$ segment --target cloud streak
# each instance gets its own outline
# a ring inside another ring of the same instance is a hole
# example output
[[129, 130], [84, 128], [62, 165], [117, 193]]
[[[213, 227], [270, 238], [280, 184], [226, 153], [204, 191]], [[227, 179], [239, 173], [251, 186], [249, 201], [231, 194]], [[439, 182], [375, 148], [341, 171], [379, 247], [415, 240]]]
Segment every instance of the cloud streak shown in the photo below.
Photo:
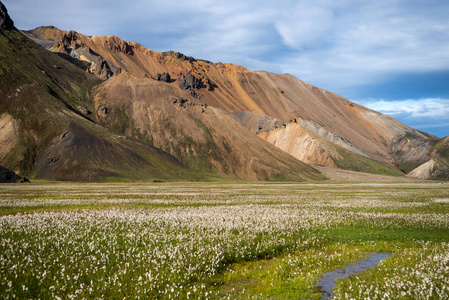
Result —
[[449, 99], [431, 98], [425, 99], [412, 99], [396, 101], [380, 100], [373, 100], [373, 99], [358, 101], [358, 102], [371, 109], [394, 116], [395, 115], [408, 115], [414, 118], [427, 118], [449, 120]]

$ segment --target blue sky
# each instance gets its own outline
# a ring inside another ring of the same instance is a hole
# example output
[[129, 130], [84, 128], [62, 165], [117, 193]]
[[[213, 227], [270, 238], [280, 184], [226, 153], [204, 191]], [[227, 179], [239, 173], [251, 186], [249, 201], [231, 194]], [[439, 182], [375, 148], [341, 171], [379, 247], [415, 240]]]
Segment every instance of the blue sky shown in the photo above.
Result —
[[293, 0], [224, 0], [220, 1], [204, 0], [189, 1], [179, 0], [132, 0], [79, 0], [75, 2], [67, 0], [3, 0], [18, 29], [30, 29], [43, 25], [53, 25], [61, 29], [78, 31], [88, 35], [117, 35], [128, 41], [136, 41], [149, 48], [158, 51], [176, 50], [192, 56], [217, 62], [230, 62], [243, 65], [253, 70], [265, 70], [277, 73], [289, 73], [309, 83], [336, 93], [355, 102], [388, 114], [413, 127], [441, 137], [449, 135], [449, 0]]

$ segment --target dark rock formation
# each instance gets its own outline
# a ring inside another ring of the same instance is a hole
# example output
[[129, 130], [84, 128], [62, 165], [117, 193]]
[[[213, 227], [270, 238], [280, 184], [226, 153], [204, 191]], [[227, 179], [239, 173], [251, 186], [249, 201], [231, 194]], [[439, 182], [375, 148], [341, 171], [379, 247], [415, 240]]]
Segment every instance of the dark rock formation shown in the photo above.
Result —
[[203, 87], [202, 82], [202, 81], [195, 77], [193, 74], [190, 73], [184, 76], [181, 76], [177, 79], [179, 80], [178, 84], [181, 89], [198, 89]]
[[10, 17], [9, 16], [6, 8], [2, 2], [0, 2], [0, 30], [4, 29], [9, 30], [15, 29], [14, 24], [14, 23]]
[[104, 79], [108, 79], [114, 75], [109, 65], [106, 60], [101, 57], [99, 57], [97, 64], [97, 66], [94, 72], [94, 74], [100, 78]]
[[178, 79], [178, 84], [181, 89], [189, 89], [189, 85], [187, 85], [185, 78], [186, 77], [182, 77]]
[[73, 31], [68, 32], [70, 33], [64, 34], [64, 36], [62, 38], [62, 44], [67, 47], [72, 47], [75, 49], [79, 48], [79, 47], [83, 46], [78, 40], [77, 42], [78, 37], [77, 36], [77, 32]]
[[194, 88], [198, 89], [202, 87], [201, 85], [201, 81], [193, 75], [191, 74], [187, 74], [185, 78], [186, 82], [186, 84], [192, 88]]
[[190, 94], [193, 98], [198, 99], [199, 97], [199, 96], [193, 89], [192, 91], [191, 89]]
[[179, 79], [178, 84], [181, 89], [188, 89], [189, 87], [186, 83], [185, 79]]
[[180, 97], [178, 98], [172, 98], [171, 102], [173, 103], [171, 104], [179, 104], [179, 106], [184, 106], [184, 104], [188, 102], [188, 100], [184, 98]]
[[120, 38], [115, 36], [111, 36], [106, 42], [106, 44], [111, 50], [124, 53], [128, 55], [134, 55], [134, 47], [131, 43], [124, 41]]
[[162, 55], [165, 56], [170, 56], [177, 59], [184, 61], [195, 62], [196, 60], [195, 58], [188, 56], [185, 55], [179, 52], [172, 51], [168, 51], [166, 52], [162, 52]]
[[56, 163], [60, 158], [58, 157], [52, 157], [47, 159], [46, 159], [45, 163], [48, 164]]
[[27, 178], [23, 177], [22, 177], [7, 169], [2, 166], [0, 166], [0, 183], [15, 183], [19, 182], [21, 183], [26, 182], [30, 182]]
[[169, 82], [171, 81], [171, 77], [170, 77], [169, 73], [163, 72], [165, 73], [157, 73], [156, 78], [157, 81]]
[[106, 106], [100, 106], [97, 112], [97, 114], [101, 117], [106, 117], [108, 112], [108, 110]]

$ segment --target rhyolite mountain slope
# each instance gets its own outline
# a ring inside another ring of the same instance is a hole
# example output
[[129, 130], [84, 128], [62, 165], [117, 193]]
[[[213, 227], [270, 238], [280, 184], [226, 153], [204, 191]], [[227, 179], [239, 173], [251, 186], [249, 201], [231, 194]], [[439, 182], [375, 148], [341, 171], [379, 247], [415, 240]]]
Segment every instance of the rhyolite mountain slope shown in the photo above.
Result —
[[[92, 128], [83, 127], [89, 134], [93, 128], [100, 128], [128, 140], [139, 139], [143, 144], [151, 145], [168, 153], [188, 167], [202, 173], [211, 172], [246, 179], [289, 180], [321, 179], [322, 175], [305, 163], [366, 172], [400, 176], [433, 159], [439, 161], [439, 169], [447, 168], [447, 141], [413, 129], [390, 117], [353, 103], [335, 94], [312, 86], [288, 74], [274, 74], [266, 72], [254, 72], [237, 65], [200, 60], [172, 51], [161, 53], [150, 50], [137, 43], [126, 42], [118, 37], [89, 37], [73, 31], [65, 31], [49, 26], [23, 32], [56, 55], [51, 56], [53, 60], [63, 58], [71, 62], [78, 77], [82, 72], [86, 82], [58, 83], [73, 96], [65, 100], [72, 113], [84, 121], [88, 121]], [[35, 160], [44, 157], [53, 161], [65, 152], [59, 149], [62, 140], [54, 139], [36, 148]], [[9, 114], [2, 113], [3, 122], [13, 133], [18, 119]], [[58, 132], [62, 136], [73, 120], [67, 117], [63, 122], [66, 129]], [[79, 140], [72, 138], [65, 148], [69, 149], [78, 144]], [[27, 170], [44, 172], [40, 165]], [[96, 165], [103, 166], [105, 162], [100, 160]], [[39, 56], [47, 57], [42, 51]]]
[[134, 139], [118, 135], [92, 122], [84, 108], [92, 103], [91, 88], [101, 81], [58, 56], [47, 51], [16, 30], [0, 1], [0, 24], [7, 24], [0, 29], [0, 164], [19, 174], [41, 178], [65, 180], [97, 180], [112, 177], [135, 179], [174, 179], [178, 180], [199, 179], [204, 177], [188, 169], [177, 160], [163, 151]]
[[[312, 86], [288, 74], [276, 74], [265, 72], [254, 72], [237, 65], [200, 60], [172, 51], [160, 53], [148, 49], [137, 43], [129, 43], [117, 37], [89, 37], [73, 31], [62, 31], [54, 27], [40, 27], [25, 33], [37, 40], [45, 41], [48, 50], [67, 56], [73, 62], [87, 71], [107, 80], [95, 92], [95, 110], [106, 107], [113, 110], [108, 117], [100, 118], [99, 123], [111, 128], [118, 128], [125, 134], [132, 136], [143, 135], [157, 146], [186, 162], [191, 161], [193, 156], [203, 156], [205, 151], [197, 151], [199, 145], [187, 147], [182, 136], [194, 131], [182, 121], [185, 116], [191, 116], [193, 111], [202, 111], [194, 119], [210, 118], [209, 110], [228, 115], [252, 133], [306, 163], [382, 174], [397, 175], [409, 172], [437, 156], [434, 145], [448, 142], [409, 127], [390, 117], [351, 102], [333, 93]], [[187, 140], [197, 142], [201, 135], [193, 134]], [[206, 128], [218, 130], [213, 122]], [[162, 128], [164, 124], [169, 125], [170, 133]], [[444, 169], [448, 164], [443, 161], [440, 165]], [[126, 125], [119, 120], [128, 119]], [[170, 103], [176, 107], [175, 111], [170, 107]], [[231, 165], [225, 162], [226, 169]], [[171, 99], [182, 99], [176, 102]]]
[[[0, 31], [0, 157], [0, 164], [22, 175], [48, 179], [93, 181], [117, 178], [148, 180], [208, 180], [210, 173], [225, 175], [246, 179], [279, 180], [320, 180], [324, 178], [317, 170], [251, 134], [224, 111], [203, 105], [193, 105], [180, 98], [177, 104], [169, 98], [176, 95], [168, 95], [148, 102], [145, 97], [151, 97], [152, 91], [148, 92], [149, 78], [139, 78], [124, 70], [122, 74], [114, 66], [110, 69], [117, 75], [111, 78], [110, 72], [96, 72], [92, 64], [79, 63], [76, 57], [72, 59], [63, 53], [56, 54], [49, 52], [15, 29], [0, 1], [2, 24], [7, 24]], [[99, 69], [108, 70], [108, 63], [91, 50], [87, 49], [85, 55], [99, 59]], [[135, 108], [138, 113], [146, 112], [144, 117], [135, 118], [130, 112]], [[149, 132], [150, 128], [159, 135]]]

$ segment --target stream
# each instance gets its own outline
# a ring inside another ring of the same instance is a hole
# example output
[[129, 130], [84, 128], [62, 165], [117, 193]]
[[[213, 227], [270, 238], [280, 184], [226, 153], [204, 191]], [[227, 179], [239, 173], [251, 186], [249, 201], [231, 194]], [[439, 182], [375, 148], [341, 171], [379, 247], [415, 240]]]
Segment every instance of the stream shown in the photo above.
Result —
[[351, 264], [343, 268], [333, 270], [325, 274], [325, 275], [316, 285], [321, 287], [325, 294], [319, 299], [322, 300], [329, 299], [332, 295], [334, 287], [337, 279], [343, 279], [349, 276], [355, 275], [359, 273], [368, 269], [376, 267], [381, 261], [392, 256], [394, 254], [391, 252], [377, 252], [379, 253], [374, 253], [368, 258], [353, 264]]

